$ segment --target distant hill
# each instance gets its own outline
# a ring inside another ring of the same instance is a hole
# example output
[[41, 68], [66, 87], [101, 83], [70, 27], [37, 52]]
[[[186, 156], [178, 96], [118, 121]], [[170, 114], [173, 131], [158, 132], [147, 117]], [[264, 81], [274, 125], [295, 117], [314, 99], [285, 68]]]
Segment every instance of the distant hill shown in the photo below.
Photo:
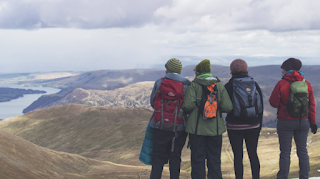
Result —
[[[282, 70], [279, 65], [267, 65], [263, 66], [259, 66], [249, 67], [249, 75], [252, 76], [259, 85], [267, 86], [270, 85], [274, 86], [282, 77]], [[314, 65], [312, 66], [308, 65], [304, 65], [301, 70], [306, 73], [305, 74], [305, 78], [312, 84], [320, 84], [320, 78], [319, 78], [317, 73], [318, 73], [320, 69], [320, 65]], [[211, 73], [216, 76], [220, 78], [231, 78], [230, 69], [230, 67], [228, 66], [211, 65]], [[183, 67], [183, 69], [181, 75], [186, 76], [193, 76], [194, 71], [193, 71], [196, 65], [191, 65], [189, 66]]]
[[[32, 110], [39, 110], [54, 106], [70, 104], [81, 104], [93, 106], [123, 107], [132, 108], [148, 108], [151, 110], [153, 110], [150, 105], [150, 97], [154, 82], [141, 82], [132, 84], [125, 87], [112, 90], [86, 90], [79, 88], [74, 90], [62, 98], [54, 102], [39, 107]], [[269, 121], [276, 118], [276, 109], [272, 108], [269, 104], [268, 100], [272, 90], [271, 86], [261, 86], [264, 95], [265, 115], [265, 122]]]
[[[37, 73], [7, 74], [0, 74], [0, 83], [17, 83], [27, 85], [38, 85], [59, 88], [66, 88], [68, 87], [75, 88], [103, 90], [110, 90], [125, 86], [129, 84], [146, 81], [154, 81], [164, 76], [165, 72], [165, 68], [159, 68], [155, 69], [140, 69], [118, 70], [107, 70], [91, 71], [82, 73], [76, 72], [59, 72]], [[259, 66], [249, 67], [249, 74], [254, 77], [257, 82], [261, 85], [274, 85], [282, 77], [281, 72], [280, 65], [266, 65], [264, 66]], [[320, 84], [320, 80], [318, 77], [317, 73], [320, 69], [320, 65], [304, 65], [301, 70], [306, 73], [306, 79], [310, 81], [313, 84]], [[229, 66], [211, 65], [211, 70], [212, 74], [221, 78], [231, 78]], [[182, 70], [182, 76], [194, 76], [194, 69], [196, 65], [190, 65], [188, 66], [184, 66]]]
[[59, 88], [64, 88], [68, 87], [77, 88], [87, 89], [106, 90], [110, 90], [114, 89], [138, 82], [149, 81], [153, 81], [159, 77], [164, 76], [165, 72], [163, 69], [134, 69], [130, 70], [103, 70], [86, 72], [78, 75], [60, 79], [44, 81], [40, 83], [42, 86], [47, 86]]
[[138, 175], [148, 171], [142, 167], [124, 166], [119, 165], [108, 162], [104, 162], [86, 158], [77, 155], [54, 151], [46, 148], [41, 147], [14, 135], [0, 130], [0, 178], [3, 179], [77, 179], [91, 179], [114, 178], [124, 179], [133, 178], [137, 178]]
[[71, 76], [73, 76], [81, 74], [80, 72], [40, 72], [36, 73], [25, 73], [5, 74], [0, 74], [0, 83], [5, 83], [12, 84], [10, 83], [16, 84], [20, 84], [26, 86], [39, 86], [39, 82], [40, 83], [44, 81], [47, 81], [60, 79], [67, 78]]
[[[131, 108], [148, 108], [152, 110], [150, 103], [150, 97], [151, 93], [154, 83], [153, 81], [148, 81], [144, 82], [140, 82], [133, 84], [120, 88], [113, 90], [88, 90], [77, 88], [68, 93], [62, 94], [65, 91], [61, 91], [60, 93], [48, 96], [48, 95], [43, 96], [33, 103], [27, 108], [26, 108], [23, 113], [35, 110], [39, 110], [54, 106], [70, 104], [82, 104], [92, 106], [124, 107]], [[269, 98], [274, 87], [270, 85], [268, 86], [260, 86], [263, 93], [264, 103], [264, 119], [263, 124], [267, 127], [277, 127], [275, 122], [277, 110], [269, 105]], [[320, 85], [313, 85], [314, 90], [314, 94], [316, 102], [316, 111], [320, 111], [320, 91]], [[225, 82], [227, 80], [221, 79]], [[56, 99], [51, 101], [50, 99]], [[317, 122], [320, 124], [320, 121]]]
[[[156, 80], [165, 75], [165, 69], [133, 69], [131, 70], [105, 70], [86, 72], [78, 75], [74, 74], [67, 77], [47, 80], [43, 76], [41, 81], [34, 81], [34, 84], [45, 86], [57, 87], [62, 89], [59, 93], [43, 96], [22, 111], [24, 113], [58, 105], [62, 105], [71, 103], [80, 104], [84, 104], [94, 106], [111, 106], [140, 107], [148, 108], [149, 104], [147, 95], [152, 91], [147, 91], [151, 88], [141, 84], [141, 89], [142, 93], [134, 94], [127, 88], [133, 87], [129, 85], [139, 84], [142, 82], [150, 81], [150, 85]], [[265, 100], [266, 118], [265, 122], [276, 118], [275, 111], [277, 111], [269, 106], [268, 101], [271, 92], [276, 83], [280, 80], [282, 76], [280, 66], [278, 65], [268, 65], [264, 66], [249, 67], [249, 72], [263, 89]], [[320, 69], [319, 65], [310, 66], [306, 65], [302, 69], [305, 73], [306, 79], [311, 82], [315, 89], [319, 89], [320, 79], [317, 74]], [[231, 76], [229, 66], [211, 65], [211, 69], [212, 74], [222, 79], [222, 83], [226, 83]], [[193, 78], [195, 65], [184, 66], [182, 70], [182, 76], [186, 76], [191, 79]], [[271, 123], [267, 126], [274, 126], [275, 123]], [[139, 95], [143, 93], [143, 96], [140, 100]], [[317, 95], [317, 103], [320, 95]]]
[[[145, 82], [140, 82], [126, 86], [127, 87], [120, 88], [113, 90], [85, 90], [81, 88], [77, 88], [72, 91], [59, 99], [55, 101], [49, 102], [45, 95], [24, 110], [24, 112], [27, 112], [35, 110], [39, 110], [54, 106], [70, 104], [70, 103], [77, 104], [83, 104], [93, 106], [123, 107], [134, 108], [151, 108], [150, 103], [150, 96], [154, 83], [154, 82], [147, 81]], [[50, 96], [58, 96], [60, 93], [53, 95]], [[37, 102], [43, 105], [38, 106]], [[42, 101], [49, 103], [40, 103]]]
[[[145, 129], [151, 115], [150, 111], [142, 109], [137, 109], [114, 107], [92, 107], [83, 105], [69, 104], [70, 105], [59, 106], [48, 108], [44, 110], [31, 112], [27, 114], [7, 119], [0, 122], [1, 129], [14, 134], [41, 146], [56, 150], [77, 154], [99, 160], [107, 160], [113, 162], [122, 164], [143, 165], [138, 159], [139, 154], [144, 136]], [[260, 135], [258, 149], [261, 167], [261, 178], [276, 178], [279, 156], [279, 147], [276, 129], [263, 128]], [[221, 163], [223, 178], [234, 178], [233, 169], [233, 154], [228, 140], [227, 133], [224, 133], [221, 157]], [[319, 158], [319, 151], [320, 133], [315, 135], [310, 134], [308, 138], [308, 148], [311, 166], [310, 173], [310, 177], [319, 175], [318, 171], [320, 163]], [[96, 174], [97, 178], [104, 176], [103, 174], [114, 172], [116, 173], [115, 178], [119, 178], [120, 173], [124, 175], [128, 173], [134, 174], [137, 179], [137, 173], [129, 171], [129, 168], [115, 167], [111, 169], [106, 166], [102, 166], [98, 164], [93, 164], [98, 168], [85, 170], [86, 171], [92, 171], [88, 174]], [[185, 147], [182, 153], [182, 179], [190, 175], [190, 150]], [[292, 152], [291, 159], [290, 178], [298, 178], [299, 174], [297, 155]], [[42, 153], [32, 148], [21, 146], [21, 151], [29, 152], [23, 156], [30, 157], [41, 158]], [[250, 162], [244, 149], [244, 178], [250, 178]], [[1, 142], [1, 145], [8, 145], [7, 151], [3, 152], [1, 146], [0, 149], [0, 157], [3, 157], [2, 153], [7, 153], [15, 151], [16, 142], [8, 140], [12, 145]], [[59, 160], [54, 156], [48, 156], [45, 161], [50, 161], [50, 159], [58, 162], [52, 166], [66, 166], [61, 164]], [[77, 163], [70, 159], [69, 155], [64, 155], [64, 159], [74, 163], [73, 167], [81, 167]], [[148, 166], [142, 178], [148, 178], [150, 166]], [[17, 159], [16, 162], [20, 164], [21, 159]], [[0, 174], [4, 169], [0, 167]], [[294, 144], [292, 150], [296, 150]], [[167, 172], [163, 178], [167, 178]], [[121, 169], [127, 169], [125, 172]], [[1, 136], [0, 141], [4, 138]], [[4, 161], [1, 159], [0, 164]]]
[[6, 102], [11, 100], [16, 99], [20, 97], [23, 97], [23, 95], [28, 94], [42, 94], [47, 92], [45, 91], [40, 90], [24, 89], [12, 88], [4, 87], [0, 87], [0, 102]]
[[[43, 86], [47, 86], [59, 88], [63, 88], [67, 87], [87, 89], [110, 90], [126, 86], [126, 85], [144, 81], [154, 81], [164, 76], [165, 74], [165, 69], [164, 68], [160, 69], [141, 69], [119, 70], [103, 70], [86, 72], [78, 75], [58, 79], [50, 80], [43, 80], [38, 83]], [[279, 65], [268, 65], [262, 66], [249, 67], [249, 74], [254, 77], [257, 82], [261, 85], [275, 85], [278, 80], [282, 77], [281, 70]], [[317, 73], [320, 69], [320, 65], [316, 65], [312, 66], [308, 65], [304, 65], [302, 69], [306, 74], [306, 79], [310, 81], [313, 84], [320, 84], [320, 80], [317, 76]], [[230, 66], [211, 65], [211, 70], [212, 74], [221, 78], [230, 78]], [[196, 65], [191, 65], [183, 67], [181, 75], [184, 76], [194, 76], [194, 69]]]

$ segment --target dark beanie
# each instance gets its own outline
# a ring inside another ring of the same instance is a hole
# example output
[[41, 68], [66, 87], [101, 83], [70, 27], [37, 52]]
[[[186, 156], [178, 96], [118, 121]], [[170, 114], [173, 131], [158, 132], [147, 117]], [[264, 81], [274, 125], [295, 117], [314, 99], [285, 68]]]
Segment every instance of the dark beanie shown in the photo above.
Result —
[[286, 62], [285, 60], [281, 66], [281, 68], [287, 71], [292, 70], [300, 70], [302, 66], [302, 64], [300, 60], [298, 59], [292, 58], [287, 59]]

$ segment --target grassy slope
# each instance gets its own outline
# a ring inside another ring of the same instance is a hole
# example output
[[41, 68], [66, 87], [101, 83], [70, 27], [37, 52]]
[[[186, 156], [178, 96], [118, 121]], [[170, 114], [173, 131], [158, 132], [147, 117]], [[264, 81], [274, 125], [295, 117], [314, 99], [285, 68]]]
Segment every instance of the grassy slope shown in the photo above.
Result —
[[[147, 170], [142, 167], [126, 166], [121, 166], [107, 162], [103, 162], [85, 158], [77, 155], [54, 151], [52, 150], [40, 147], [16, 136], [0, 130], [0, 178], [11, 179], [34, 179], [39, 178], [44, 179], [91, 179], [114, 178], [119, 178], [123, 179], [132, 178], [137, 178], [138, 175]], [[164, 175], [168, 175], [167, 171]]]
[[134, 164], [140, 164], [137, 158], [144, 135], [144, 130], [151, 115], [150, 111], [143, 109], [117, 108], [103, 107], [93, 107], [82, 105], [70, 104], [72, 105], [58, 106], [39, 111], [30, 112], [25, 115], [15, 117], [4, 120], [0, 124], [2, 129], [15, 134], [36, 144], [41, 146], [60, 151], [78, 154], [89, 157], [101, 160], [108, 160], [119, 163]]
[[[144, 135], [145, 128], [151, 115], [151, 112], [143, 109], [115, 108], [105, 107], [92, 107], [81, 105], [67, 105], [65, 106], [59, 106], [29, 113], [25, 115], [10, 118], [0, 122], [0, 128], [17, 135], [41, 146], [56, 150], [79, 154], [88, 157], [101, 160], [106, 160], [122, 164], [143, 165], [138, 160], [139, 153]], [[259, 142], [258, 150], [261, 166], [261, 178], [275, 178], [278, 168], [279, 149], [278, 140], [275, 129], [263, 128]], [[310, 134], [308, 141], [313, 141], [308, 145], [311, 167], [310, 176], [319, 176], [317, 170], [320, 165], [319, 147], [320, 141], [320, 134]], [[224, 177], [234, 177], [233, 172], [233, 155], [226, 132], [223, 136], [222, 161], [222, 169]], [[182, 168], [190, 173], [190, 152], [185, 146], [182, 156]], [[293, 147], [290, 177], [298, 177], [298, 164], [295, 152], [295, 147]], [[245, 151], [244, 154], [245, 178], [250, 178], [250, 164]], [[145, 177], [150, 173], [146, 172]]]

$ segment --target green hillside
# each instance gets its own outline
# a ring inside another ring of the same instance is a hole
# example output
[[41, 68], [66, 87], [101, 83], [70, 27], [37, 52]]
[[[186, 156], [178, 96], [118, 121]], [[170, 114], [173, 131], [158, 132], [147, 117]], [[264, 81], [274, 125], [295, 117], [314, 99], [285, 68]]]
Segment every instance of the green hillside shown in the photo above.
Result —
[[[77, 155], [60, 152], [55, 151], [41, 147], [4, 131], [0, 130], [0, 178], [3, 179], [99, 179], [108, 178], [127, 179], [129, 178], [134, 179], [143, 174], [148, 170], [143, 167], [127, 166], [114, 164], [109, 162], [104, 162], [86, 158]], [[165, 170], [165, 176], [169, 176], [167, 170]]]
[[40, 146], [49, 148], [54, 150], [77, 154], [95, 159], [104, 160], [125, 164], [141, 164], [137, 159], [144, 133], [144, 129], [148, 122], [152, 113], [150, 111], [143, 109], [120, 108], [100, 107], [93, 107], [82, 105], [69, 104], [71, 105], [58, 106], [39, 111], [34, 111], [21, 116], [10, 118], [5, 120], [0, 123], [1, 128], [6, 131], [12, 133]]
[[[41, 146], [60, 151], [77, 154], [94, 159], [109, 161], [120, 164], [126, 164], [138, 166], [144, 166], [138, 159], [146, 126], [152, 113], [145, 109], [139, 109], [112, 107], [93, 107], [82, 105], [68, 104], [70, 105], [52, 107], [44, 110], [31, 112], [21, 116], [10, 118], [0, 122], [0, 128]], [[275, 129], [263, 128], [259, 142], [258, 150], [261, 166], [261, 178], [275, 178], [278, 168], [279, 149], [278, 140]], [[320, 133], [314, 135], [310, 133], [308, 140], [308, 148], [310, 156], [311, 169], [310, 176], [319, 176], [318, 170], [320, 165], [320, 154], [319, 150], [320, 140]], [[233, 156], [231, 148], [229, 144], [226, 132], [223, 136], [222, 165], [223, 174], [225, 178], [229, 177], [233, 178]], [[297, 178], [298, 174], [298, 163], [295, 151], [295, 146], [292, 149], [292, 158], [290, 176], [292, 178]], [[190, 153], [189, 149], [184, 148], [182, 156], [182, 167], [185, 171], [190, 172]], [[250, 169], [249, 160], [245, 152], [244, 162], [246, 178], [250, 178]], [[148, 172], [143, 174], [147, 176]]]

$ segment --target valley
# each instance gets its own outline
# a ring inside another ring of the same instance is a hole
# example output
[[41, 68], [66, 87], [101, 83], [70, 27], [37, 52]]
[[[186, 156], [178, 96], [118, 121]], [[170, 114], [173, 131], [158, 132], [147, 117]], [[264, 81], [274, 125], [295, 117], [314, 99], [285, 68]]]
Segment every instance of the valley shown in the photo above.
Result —
[[[63, 89], [59, 93], [42, 96], [23, 110], [23, 114], [35, 110], [39, 110], [59, 105], [74, 104], [83, 104], [93, 106], [113, 106], [135, 108], [150, 108], [149, 99], [154, 82], [156, 80], [160, 78], [164, 75], [164, 69], [134, 69], [130, 70], [103, 70], [80, 73], [65, 77], [46, 80], [42, 75], [42, 81], [28, 81], [27, 84], [56, 87]], [[249, 67], [249, 74], [254, 77], [254, 78], [260, 86], [263, 92], [265, 112], [264, 115], [264, 125], [270, 127], [275, 127], [276, 109], [271, 107], [268, 101], [275, 84], [281, 79], [281, 71], [279, 65], [268, 65], [264, 66]], [[303, 66], [302, 70], [306, 72], [305, 76], [307, 80], [311, 82], [314, 89], [317, 111], [320, 111], [320, 80], [318, 79], [316, 71], [320, 69], [320, 66]], [[228, 81], [231, 76], [229, 70], [229, 66], [211, 65], [212, 74], [218, 76], [224, 85]], [[193, 70], [195, 65], [184, 66], [181, 75], [187, 77], [191, 82], [193, 79]]]
[[[144, 167], [147, 170], [143, 173], [142, 178], [148, 178], [150, 166], [146, 166], [138, 160], [146, 126], [151, 116], [152, 112], [146, 109], [138, 108], [110, 107], [93, 107], [85, 105], [75, 104], [70, 104], [66, 105], [53, 107], [42, 110], [30, 112], [24, 115], [7, 119], [0, 122], [0, 129], [29, 141], [37, 145], [57, 151], [70, 153], [102, 162], [106, 161], [123, 165], [138, 166]], [[261, 166], [261, 178], [275, 178], [278, 167], [279, 147], [276, 129], [268, 128], [263, 128], [260, 136], [258, 150]], [[320, 137], [319, 133], [315, 135], [310, 133], [308, 139], [308, 148], [311, 166], [310, 176], [319, 176], [318, 170], [320, 165], [320, 154], [318, 150], [320, 143]], [[226, 132], [223, 134], [222, 169], [224, 178], [233, 178], [233, 156]], [[190, 150], [185, 147], [182, 153], [182, 176], [189, 176], [190, 169]], [[298, 178], [298, 163], [294, 145], [293, 143], [292, 154], [292, 158], [290, 174], [290, 178]], [[250, 166], [245, 149], [244, 152], [245, 178], [250, 178]], [[108, 167], [99, 167], [101, 171], [108, 170]], [[114, 168], [116, 172], [119, 168]]]
[[[22, 176], [27, 179], [38, 178], [64, 178], [69, 179], [86, 178], [90, 179], [111, 178], [149, 178], [151, 168], [138, 160], [146, 127], [153, 112], [149, 100], [154, 81], [164, 75], [164, 69], [146, 69], [144, 70], [104, 70], [80, 73], [15, 74], [1, 76], [0, 81], [16, 83], [27, 86], [44, 86], [57, 87], [61, 89], [58, 93], [42, 96], [25, 109], [23, 115], [11, 117], [0, 121], [0, 178], [16, 179]], [[275, 84], [280, 78], [279, 66], [271, 65], [250, 68], [250, 73], [259, 84], [263, 92], [264, 108], [264, 126], [260, 134], [258, 149], [261, 167], [261, 178], [276, 178], [279, 156], [279, 147], [276, 129], [267, 127], [275, 127], [276, 110], [270, 106], [268, 101]], [[320, 154], [318, 149], [320, 145], [320, 133], [314, 134], [309, 133], [308, 142], [308, 149], [311, 167], [310, 176], [320, 176]], [[223, 146], [221, 156], [223, 178], [234, 178], [233, 167], [233, 155], [228, 138], [227, 133], [223, 133]], [[311, 81], [316, 102], [316, 110], [320, 111], [320, 82], [315, 75], [320, 66], [305, 66], [306, 78]], [[181, 179], [190, 178], [190, 150], [185, 146], [182, 153], [182, 164]], [[228, 67], [224, 66], [212, 65], [212, 73], [218, 76], [223, 84], [229, 81], [230, 76]], [[299, 170], [295, 145], [293, 144], [291, 159], [290, 178], [298, 178]], [[249, 159], [244, 149], [244, 178], [251, 178], [251, 173]], [[192, 82], [194, 65], [183, 67], [182, 75], [187, 77]], [[169, 178], [168, 164], [166, 164], [162, 178]]]

